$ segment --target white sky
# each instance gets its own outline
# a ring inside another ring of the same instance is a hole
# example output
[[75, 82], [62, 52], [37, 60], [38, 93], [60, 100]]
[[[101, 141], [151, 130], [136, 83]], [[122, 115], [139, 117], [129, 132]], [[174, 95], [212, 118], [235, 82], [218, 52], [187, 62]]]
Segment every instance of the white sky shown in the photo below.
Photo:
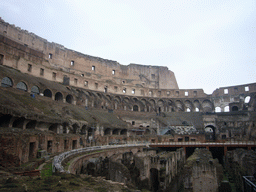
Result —
[[20, 27], [50, 41], [61, 44], [70, 49], [90, 55], [116, 61], [122, 64], [137, 63], [135, 64], [166, 66], [174, 72], [180, 89], [203, 88], [207, 94], [211, 94], [216, 88], [256, 82], [256, 0], [250, 0], [178, 0], [71, 0], [1, 0], [0, 15], [6, 22]]

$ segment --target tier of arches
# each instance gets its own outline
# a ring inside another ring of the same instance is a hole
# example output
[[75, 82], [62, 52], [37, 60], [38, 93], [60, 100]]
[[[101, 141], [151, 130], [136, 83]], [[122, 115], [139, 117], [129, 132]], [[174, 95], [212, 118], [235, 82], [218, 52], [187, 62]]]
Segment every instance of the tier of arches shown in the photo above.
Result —
[[[123, 110], [143, 112], [155, 112], [159, 113], [164, 112], [218, 112], [222, 111], [229, 112], [229, 107], [218, 109], [221, 107], [214, 107], [213, 102], [209, 99], [202, 98], [200, 99], [165, 99], [142, 97], [131, 97], [120, 95], [114, 95], [106, 93], [97, 92], [81, 89], [74, 89], [67, 86], [67, 92], [56, 90], [51, 90], [50, 88], [42, 87], [38, 85], [32, 85], [29, 87], [25, 81], [19, 81], [18, 83], [14, 84], [12, 79], [9, 77], [4, 77], [1, 82], [1, 87], [13, 87], [23, 91], [29, 92], [33, 95], [39, 95], [44, 96], [56, 101], [77, 105], [81, 105], [90, 108], [99, 108], [106, 109]], [[238, 111], [238, 106], [233, 106], [230, 111]], [[248, 96], [245, 98], [245, 102], [249, 102], [248, 100]]]

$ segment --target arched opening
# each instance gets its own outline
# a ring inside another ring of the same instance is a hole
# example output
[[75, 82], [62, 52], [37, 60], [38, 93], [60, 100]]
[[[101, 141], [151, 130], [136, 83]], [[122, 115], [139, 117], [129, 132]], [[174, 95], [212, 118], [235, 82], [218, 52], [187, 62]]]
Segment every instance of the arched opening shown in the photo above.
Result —
[[1, 86], [4, 87], [12, 87], [13, 85], [13, 84], [12, 80], [8, 77], [4, 77], [1, 82]]
[[95, 175], [96, 171], [96, 167], [95, 164], [90, 162], [90, 163], [87, 164], [87, 170], [86, 170], [88, 175], [96, 176]]
[[111, 131], [111, 129], [110, 128], [106, 128], [104, 131], [104, 135], [110, 135]]
[[238, 111], [238, 107], [237, 106], [233, 106], [231, 110], [234, 111]]
[[0, 127], [9, 127], [10, 121], [12, 117], [11, 115], [1, 115], [0, 118]]
[[37, 94], [38, 96], [40, 92], [38, 87], [36, 86], [32, 86], [31, 91], [32, 94]]
[[53, 132], [57, 133], [58, 128], [58, 124], [56, 123], [54, 124], [53, 124], [49, 127], [49, 131], [53, 131]]
[[46, 89], [46, 91], [45, 89], [43, 93], [45, 97], [53, 98], [52, 97], [52, 92], [48, 89]]
[[212, 125], [207, 125], [205, 128], [205, 135], [207, 140], [211, 140], [215, 141], [216, 137], [215, 135], [216, 131], [216, 128]]
[[19, 82], [17, 85], [17, 89], [24, 91], [27, 91], [27, 85], [23, 82]]
[[79, 129], [79, 125], [75, 123], [75, 124], [72, 125], [73, 131], [72, 129], [72, 133], [76, 134]]
[[93, 136], [93, 130], [94, 129], [90, 128], [88, 130], [88, 138], [91, 136]]
[[72, 104], [73, 102], [73, 96], [71, 95], [67, 95], [66, 98], [66, 102]]
[[12, 127], [17, 128], [21, 128], [22, 129], [24, 124], [25, 118], [23, 117], [16, 119], [13, 123]]
[[220, 107], [216, 107], [215, 110], [215, 112], [221, 112], [221, 108]]
[[68, 133], [68, 123], [64, 122], [66, 123], [63, 123], [63, 133]]
[[127, 129], [122, 129], [120, 133], [120, 135], [127, 135]]
[[199, 108], [195, 108], [195, 112], [199, 112]]
[[213, 108], [212, 110], [212, 105], [211, 101], [207, 100], [204, 100], [202, 104], [203, 111], [206, 112], [212, 112]]
[[229, 111], [229, 106], [227, 106], [224, 108], [224, 112], [229, 112], [230, 110]]
[[85, 135], [86, 133], [86, 127], [88, 126], [84, 125], [83, 125], [81, 129], [80, 135], [81, 134]]
[[113, 131], [113, 135], [118, 135], [118, 131], [120, 131], [118, 129], [114, 129]]
[[136, 105], [133, 106], [133, 111], [138, 111], [138, 106]]
[[62, 93], [58, 92], [55, 94], [55, 100], [58, 101], [63, 101], [63, 97]]
[[250, 96], [247, 96], [244, 101], [244, 103], [249, 103], [250, 101]]
[[37, 121], [35, 120], [31, 120], [31, 121], [27, 123], [26, 128], [27, 129], [35, 129], [36, 127]]
[[158, 174], [158, 170], [154, 168], [151, 168], [150, 171], [150, 176], [151, 186], [151, 190], [154, 192], [158, 191], [159, 187], [159, 181]]

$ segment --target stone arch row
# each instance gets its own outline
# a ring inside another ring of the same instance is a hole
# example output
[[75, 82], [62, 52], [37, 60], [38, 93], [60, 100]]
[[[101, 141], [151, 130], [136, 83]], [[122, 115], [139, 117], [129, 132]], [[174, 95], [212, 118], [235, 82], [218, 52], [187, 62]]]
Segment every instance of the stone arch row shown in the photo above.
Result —
[[0, 127], [8, 127], [24, 129], [38, 129], [43, 130], [52, 131], [59, 134], [65, 133], [69, 133], [78, 134], [76, 133], [85, 134], [89, 136], [93, 135], [94, 129], [92, 128], [87, 126], [87, 124], [75, 123], [70, 123], [66, 122], [62, 123], [55, 123], [38, 121], [38, 120], [27, 119], [24, 117], [16, 117], [9, 114], [0, 114]]
[[[104, 104], [105, 102], [105, 107], [108, 107], [113, 109], [128, 110], [134, 111], [151, 112], [155, 111], [156, 112], [177, 112], [181, 111], [188, 112], [210, 112], [214, 111], [213, 103], [209, 100], [207, 99], [201, 100], [203, 101], [198, 100], [194, 100], [166, 99], [157, 99], [147, 98], [125, 97], [119, 96], [103, 95], [99, 96], [97, 95], [101, 95], [98, 92], [96, 97], [95, 95], [89, 99], [95, 100], [99, 99], [98, 103]], [[94, 105], [94, 107], [98, 107], [96, 106]]]
[[[60, 91], [56, 91], [54, 92], [48, 88], [41, 90], [38, 85], [33, 85], [29, 91], [33, 94], [40, 94], [46, 97], [52, 98], [53, 100], [60, 101], [66, 103], [82, 105], [87, 107], [100, 108], [116, 109], [123, 110], [137, 111], [148, 112], [178, 112], [182, 111], [187, 112], [211, 112], [215, 110], [211, 101], [207, 99], [201, 100], [195, 100], [167, 99], [143, 98], [113, 95], [97, 92], [81, 90], [77, 89], [76, 92], [76, 96], [73, 96], [73, 94], [67, 93], [63, 93]], [[1, 82], [1, 87], [14, 87], [13, 80], [9, 77], [4, 77]], [[16, 88], [24, 91], [28, 91], [28, 85], [23, 81], [21, 81], [16, 84]]]
[[103, 135], [105, 136], [110, 135], [127, 135], [127, 129], [113, 128], [105, 128], [104, 131]]
[[75, 98], [72, 95], [67, 93], [63, 93], [59, 91], [54, 92], [47, 88], [48, 89], [44, 89], [40, 90], [39, 86], [35, 85], [32, 86], [31, 89], [29, 89], [27, 83], [23, 81], [20, 81], [15, 85], [10, 77], [4, 77], [1, 81], [1, 86], [4, 87], [15, 87], [20, 90], [27, 92], [30, 90], [31, 94], [35, 95], [39, 95], [39, 94], [46, 97], [52, 98], [53, 100], [66, 102], [72, 104], [76, 103], [75, 102]]

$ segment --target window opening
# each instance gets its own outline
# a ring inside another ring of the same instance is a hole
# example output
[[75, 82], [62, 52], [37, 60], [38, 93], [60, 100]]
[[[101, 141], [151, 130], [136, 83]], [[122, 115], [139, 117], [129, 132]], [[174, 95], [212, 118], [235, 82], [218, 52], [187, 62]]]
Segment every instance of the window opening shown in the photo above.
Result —
[[71, 64], [71, 66], [74, 66], [74, 61], [72, 59]]
[[44, 76], [44, 69], [42, 68], [40, 68], [40, 75], [43, 76]]
[[185, 92], [185, 96], [188, 96], [188, 92], [186, 90]]
[[95, 83], [95, 89], [98, 89], [98, 83]]
[[95, 66], [92, 66], [92, 71], [95, 71]]
[[53, 80], [56, 80], [56, 73], [54, 72], [53, 71], [52, 76]]
[[28, 68], [27, 71], [30, 72], [32, 71], [32, 65], [30, 64], [28, 64]]
[[88, 81], [85, 81], [84, 84], [85, 87], [89, 86], [88, 85]]
[[52, 59], [52, 55], [53, 54], [49, 53], [49, 59]]
[[245, 91], [249, 91], [249, 87], [247, 85], [245, 88]]
[[224, 94], [228, 94], [228, 89], [224, 89]]
[[74, 84], [77, 85], [78, 79], [75, 78], [74, 80]]
[[123, 91], [123, 93], [126, 93], [126, 88], [124, 88]]
[[112, 75], [115, 75], [115, 70], [112, 70]]
[[132, 94], [135, 94], [135, 89], [133, 89], [132, 92]]

